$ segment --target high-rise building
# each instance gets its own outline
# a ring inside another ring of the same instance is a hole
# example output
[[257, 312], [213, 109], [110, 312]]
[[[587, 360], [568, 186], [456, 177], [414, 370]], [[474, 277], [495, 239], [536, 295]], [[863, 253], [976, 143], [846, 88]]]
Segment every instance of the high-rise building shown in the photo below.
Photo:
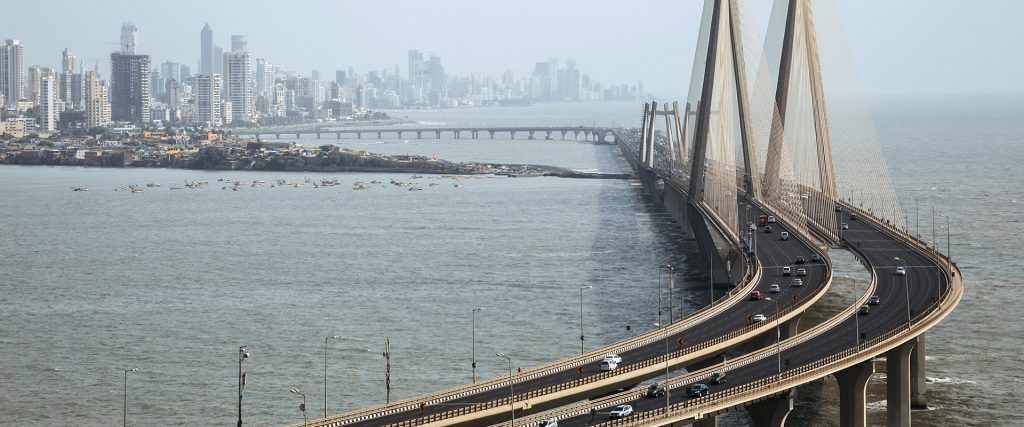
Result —
[[62, 68], [58, 83], [58, 97], [65, 103], [68, 108], [81, 108], [82, 101], [81, 96], [81, 77], [78, 73], [78, 68], [77, 57], [68, 49], [64, 49], [62, 53]]
[[93, 128], [108, 125], [111, 121], [111, 109], [108, 100], [108, 87], [105, 81], [101, 80], [96, 72], [92, 71], [87, 71], [83, 78], [83, 83], [85, 95], [85, 102], [86, 120], [88, 128]]
[[259, 57], [256, 61], [255, 75], [254, 79], [255, 83], [255, 91], [258, 96], [267, 96], [273, 92], [274, 79], [273, 66], [265, 59]]
[[111, 56], [111, 94], [110, 101], [112, 109], [112, 119], [116, 121], [141, 122], [148, 122], [150, 117], [150, 59], [148, 55], [127, 55], [114, 52]]
[[2, 94], [7, 106], [16, 106], [19, 100], [24, 99], [25, 74], [24, 57], [24, 47], [17, 39], [7, 39], [3, 45], [0, 45], [0, 94]]
[[247, 44], [246, 35], [231, 35], [231, 52], [248, 52]]
[[196, 121], [211, 126], [219, 126], [223, 124], [221, 114], [222, 107], [221, 90], [221, 78], [219, 74], [200, 74], [195, 76], [196, 83], [195, 90], [196, 112]]
[[28, 100], [35, 106], [41, 105], [42, 100], [41, 96], [42, 92], [42, 80], [45, 78], [53, 78], [56, 82], [58, 75], [54, 69], [47, 67], [42, 67], [34, 66], [28, 68], [29, 76], [28, 80], [29, 92]]
[[223, 65], [224, 52], [222, 48], [218, 45], [214, 45], [213, 50], [214, 57], [213, 64], [213, 72], [218, 73], [222, 72], [224, 64]]
[[346, 71], [344, 70], [336, 70], [336, 75], [335, 82], [336, 82], [340, 85], [345, 85], [346, 83]]
[[230, 52], [224, 54], [224, 72], [223, 76], [224, 82], [223, 99], [232, 103], [231, 114], [232, 121], [247, 122], [253, 122], [254, 106], [252, 91], [252, 77], [249, 52]]
[[69, 49], [64, 49], [62, 53], [62, 74], [73, 74], [78, 72], [78, 67], [77, 58]]
[[56, 128], [59, 112], [57, 106], [56, 86], [57, 81], [54, 75], [49, 75], [41, 79], [40, 84], [39, 102], [40, 124], [42, 130], [49, 132], [53, 132]]
[[199, 73], [201, 74], [210, 75], [214, 73], [214, 65], [215, 61], [214, 57], [213, 32], [208, 23], [205, 23], [201, 31], [201, 54], [199, 64]]
[[136, 55], [138, 51], [139, 38], [138, 33], [138, 29], [132, 21], [128, 21], [123, 24], [121, 28], [120, 48], [121, 47], [120, 53], [124, 55]]

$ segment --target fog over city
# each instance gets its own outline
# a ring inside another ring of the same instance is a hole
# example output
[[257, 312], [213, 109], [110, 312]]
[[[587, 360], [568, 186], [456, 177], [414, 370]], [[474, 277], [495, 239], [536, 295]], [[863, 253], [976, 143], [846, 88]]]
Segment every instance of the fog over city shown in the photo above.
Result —
[[[60, 67], [62, 49], [73, 50], [85, 70], [98, 64], [101, 75], [109, 75], [110, 53], [117, 50], [121, 24], [132, 20], [139, 29], [139, 53], [150, 55], [155, 65], [169, 60], [197, 69], [200, 45], [199, 32], [207, 22], [214, 31], [215, 43], [228, 49], [231, 34], [245, 35], [254, 58], [266, 58], [277, 66], [308, 76], [313, 69], [332, 77], [335, 70], [353, 68], [358, 73], [405, 65], [410, 48], [441, 57], [449, 74], [466, 76], [477, 71], [497, 78], [510, 69], [520, 76], [532, 73], [534, 63], [554, 58], [571, 59], [595, 81], [614, 84], [643, 82], [649, 93], [674, 97], [685, 97], [702, 5], [701, 1], [512, 1], [373, 2], [369, 1], [227, 2], [184, 1], [172, 3], [144, 3], [115, 0], [100, 3], [63, 1], [56, 4], [13, 2], [3, 5], [5, 20], [2, 37], [17, 39], [25, 46], [25, 66]], [[1016, 23], [1024, 14], [1024, 4], [1011, 0], [977, 2], [912, 0], [898, 2], [873, 0], [839, 3], [851, 51], [867, 95], [933, 93], [1022, 93], [1024, 84], [1018, 77], [1024, 49], [1024, 28]], [[759, 22], [766, 26], [770, 1], [756, 1]]]

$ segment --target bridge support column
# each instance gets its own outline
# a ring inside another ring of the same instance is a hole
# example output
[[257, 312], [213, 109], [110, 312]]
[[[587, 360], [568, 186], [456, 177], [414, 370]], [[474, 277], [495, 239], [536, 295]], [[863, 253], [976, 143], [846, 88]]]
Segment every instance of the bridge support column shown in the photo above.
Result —
[[910, 356], [916, 343], [916, 338], [886, 352], [887, 396], [887, 426], [892, 427], [907, 427], [911, 426], [910, 389]]
[[480, 131], [472, 131], [471, 136], [472, 134], [472, 139], [478, 139], [478, 132]]
[[794, 406], [795, 389], [790, 389], [781, 396], [767, 399], [745, 407], [751, 418], [753, 427], [781, 427], [785, 425], [786, 419]]
[[362, 133], [360, 132], [355, 133], [357, 134], [357, 139], [361, 139], [361, 137]]
[[511, 131], [509, 132], [510, 134], [510, 139], [515, 139], [516, 132], [515, 131]]
[[529, 132], [529, 138], [527, 139], [531, 140], [535, 139], [534, 134], [534, 132], [532, 131]]
[[440, 139], [441, 137], [441, 133], [440, 131], [436, 131], [435, 134], [435, 139]]
[[378, 139], [383, 139], [382, 136], [382, 132], [378, 131], [377, 133], [378, 137]]
[[547, 140], [552, 140], [551, 131], [546, 131], [546, 134], [545, 139]]
[[566, 140], [566, 131], [561, 131], [561, 138], [562, 140]]
[[295, 133], [295, 139], [299, 139], [301, 138], [301, 134], [299, 133]]
[[336, 135], [336, 137], [339, 141], [341, 138], [341, 132], [337, 132]]
[[321, 139], [321, 133], [318, 132], [316, 133], [317, 139]]
[[912, 351], [910, 357], [910, 379], [911, 407], [915, 409], [927, 409], [926, 388], [926, 358], [925, 335], [922, 334], [917, 337], [917, 342]]
[[494, 133], [496, 132], [492, 131], [488, 131], [490, 138], [490, 139], [494, 139], [495, 138]]
[[874, 363], [869, 360], [839, 371], [835, 374], [838, 384], [840, 396], [840, 427], [866, 427], [866, 389], [867, 383], [874, 371]]
[[276, 133], [278, 134], [275, 134], [276, 139], [280, 139], [281, 138], [281, 134], [280, 133]]

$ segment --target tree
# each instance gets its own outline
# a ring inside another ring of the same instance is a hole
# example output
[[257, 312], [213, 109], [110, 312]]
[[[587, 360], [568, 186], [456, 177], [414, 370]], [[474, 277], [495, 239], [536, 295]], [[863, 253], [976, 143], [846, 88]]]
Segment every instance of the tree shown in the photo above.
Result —
[[214, 169], [219, 163], [228, 158], [228, 153], [223, 147], [207, 147], [200, 150], [200, 152], [190, 160], [189, 168], [194, 169]]

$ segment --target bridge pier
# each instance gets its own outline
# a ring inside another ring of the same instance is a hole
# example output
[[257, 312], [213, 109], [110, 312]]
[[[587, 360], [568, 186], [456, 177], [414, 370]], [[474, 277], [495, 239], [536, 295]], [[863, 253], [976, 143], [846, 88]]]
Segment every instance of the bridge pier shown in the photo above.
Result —
[[316, 134], [317, 139], [321, 139], [321, 134], [322, 133], [318, 132]]
[[791, 389], [784, 392], [781, 396], [769, 398], [745, 407], [751, 418], [753, 427], [781, 427], [785, 425], [786, 419], [793, 408], [796, 393], [796, 389]]
[[515, 136], [516, 132], [514, 131], [509, 131], [510, 135], [510, 139], [515, 139]]
[[295, 133], [295, 137], [296, 139], [300, 139], [301, 135], [301, 133], [297, 133], [299, 132]]
[[377, 133], [378, 137], [376, 138], [380, 139], [384, 139], [382, 137], [382, 132], [378, 131]]
[[478, 139], [478, 132], [480, 132], [475, 130], [471, 132], [471, 135], [472, 139]]
[[869, 360], [834, 373], [838, 383], [840, 398], [840, 427], [866, 427], [866, 387], [869, 379], [875, 371], [873, 362]]
[[916, 344], [916, 338], [886, 352], [887, 412], [887, 426], [892, 427], [909, 427], [911, 423], [911, 407], [910, 390], [911, 386], [910, 369], [911, 360], [910, 356]]
[[545, 141], [546, 140], [550, 140], [552, 139], [551, 132], [552, 131], [546, 131]]
[[281, 134], [280, 133], [276, 133], [275, 135], [276, 139], [280, 139], [281, 138]]
[[530, 140], [534, 140], [535, 139], [534, 135], [534, 131], [529, 131], [529, 135], [528, 139]]
[[441, 137], [441, 131], [435, 131], [435, 139], [440, 139]]
[[927, 409], [926, 388], [926, 358], [925, 335], [921, 334], [917, 338], [916, 344], [910, 355], [910, 387], [911, 407], [914, 409]]
[[486, 131], [489, 133], [490, 139], [494, 139], [495, 138], [494, 133], [494, 131]]
[[566, 140], [566, 136], [567, 132], [565, 131], [561, 131], [561, 138], [562, 140]]
[[341, 138], [341, 132], [337, 132], [336, 135], [336, 137], [339, 141]]
[[573, 132], [574, 136], [574, 140], [578, 141], [579, 139], [580, 132], [579, 131], [575, 131]]
[[361, 137], [362, 133], [360, 132], [356, 132], [357, 136], [357, 139], [361, 139]]

